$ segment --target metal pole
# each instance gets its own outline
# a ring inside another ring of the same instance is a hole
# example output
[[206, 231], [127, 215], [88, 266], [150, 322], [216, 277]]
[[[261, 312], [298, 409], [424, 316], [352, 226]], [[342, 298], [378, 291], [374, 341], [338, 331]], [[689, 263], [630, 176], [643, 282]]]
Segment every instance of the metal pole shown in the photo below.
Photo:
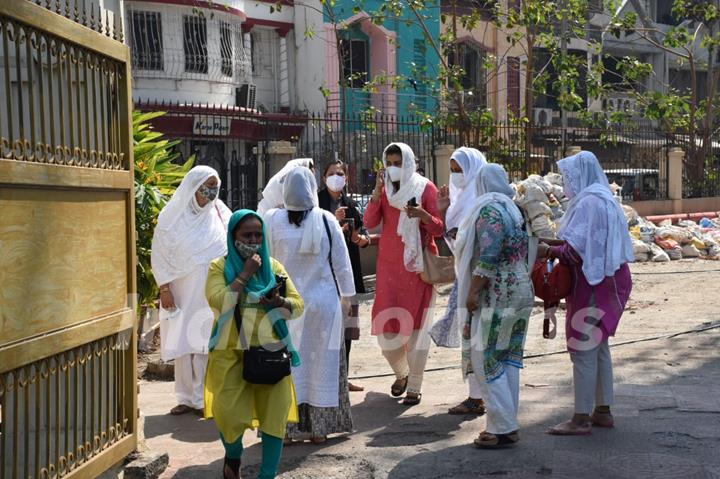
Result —
[[[567, 54], [567, 40], [566, 36], [567, 30], [567, 18], [565, 10], [565, 2], [561, 0], [560, 4], [562, 17], [561, 20], [561, 50], [563, 58], [563, 62]], [[560, 110], [562, 131], [561, 140], [562, 156], [566, 156], [566, 145], [567, 121], [567, 113], [561, 103], [560, 105]], [[563, 97], [566, 92], [566, 88], [563, 84], [561, 88], [561, 93]]]

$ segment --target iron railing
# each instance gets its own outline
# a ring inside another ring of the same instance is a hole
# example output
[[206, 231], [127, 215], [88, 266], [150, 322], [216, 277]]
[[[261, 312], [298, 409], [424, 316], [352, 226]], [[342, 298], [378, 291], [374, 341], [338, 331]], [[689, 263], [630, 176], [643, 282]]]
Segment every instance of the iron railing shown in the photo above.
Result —
[[[259, 166], [264, 164], [267, 141], [284, 140], [294, 143], [296, 157], [313, 157], [321, 175], [324, 166], [337, 159], [349, 164], [348, 189], [351, 194], [368, 195], [374, 187], [374, 160], [381, 159], [384, 148], [391, 142], [400, 141], [410, 144], [415, 154], [418, 167], [429, 177], [436, 178], [437, 162], [448, 158], [436, 158], [435, 152], [437, 145], [472, 146], [481, 150], [491, 162], [503, 164], [513, 180], [521, 180], [532, 174], [542, 174], [557, 170], [556, 163], [573, 147], [592, 152], [597, 156], [611, 183], [617, 183], [625, 201], [667, 200], [669, 182], [668, 155], [670, 148], [683, 145], [680, 136], [659, 130], [649, 125], [613, 125], [603, 128], [536, 126], [509, 124], [491, 124], [464, 132], [462, 136], [456, 129], [439, 126], [416, 116], [393, 116], [371, 111], [360, 114], [343, 115], [330, 112], [323, 114], [263, 115], [238, 108], [203, 107], [190, 105], [136, 104], [141, 109], [168, 110], [170, 122], [184, 118], [193, 121], [204, 118], [227, 128], [227, 132], [198, 135], [177, 131], [169, 124], [156, 124], [157, 129], [171, 137], [185, 140], [181, 149], [184, 157], [195, 152], [200, 164], [211, 164], [224, 175], [225, 181], [221, 196], [232, 206], [253, 206], [268, 176], [257, 177]], [[686, 196], [704, 196], [720, 194], [718, 183], [719, 161], [707, 162], [706, 174], [702, 182], [687, 180], [693, 177], [686, 172]]]
[[125, 369], [132, 364], [128, 357], [133, 351], [129, 348], [132, 329], [121, 334], [103, 338], [73, 349], [45, 358], [40, 361], [0, 374], [0, 406], [2, 410], [2, 432], [0, 446], [0, 455], [3, 459], [0, 477], [45, 478], [65, 476], [117, 442], [128, 434], [128, 424], [132, 416], [124, 401]]

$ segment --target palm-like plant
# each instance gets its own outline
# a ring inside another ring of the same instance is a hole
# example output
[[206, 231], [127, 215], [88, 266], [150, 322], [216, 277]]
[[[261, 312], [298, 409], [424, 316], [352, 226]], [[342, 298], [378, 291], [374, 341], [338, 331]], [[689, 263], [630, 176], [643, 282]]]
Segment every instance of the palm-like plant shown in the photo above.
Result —
[[135, 188], [135, 219], [136, 235], [138, 305], [142, 308], [153, 308], [159, 292], [151, 267], [151, 253], [152, 239], [159, 213], [166, 204], [186, 174], [192, 168], [195, 158], [193, 154], [182, 166], [172, 162], [180, 155], [172, 149], [180, 142], [163, 139], [163, 134], [153, 130], [149, 121], [165, 114], [164, 112], [155, 112], [143, 113], [135, 111], [133, 117], [134, 172]]

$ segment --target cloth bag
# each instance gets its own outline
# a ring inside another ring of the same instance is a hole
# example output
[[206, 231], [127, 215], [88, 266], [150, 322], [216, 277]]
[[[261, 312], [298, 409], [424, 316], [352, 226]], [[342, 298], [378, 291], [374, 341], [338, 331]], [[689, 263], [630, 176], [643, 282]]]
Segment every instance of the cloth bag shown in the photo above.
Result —
[[431, 285], [453, 283], [455, 279], [454, 257], [450, 256], [442, 256], [433, 254], [428, 248], [423, 248], [423, 255], [424, 269], [420, 274], [421, 280]]

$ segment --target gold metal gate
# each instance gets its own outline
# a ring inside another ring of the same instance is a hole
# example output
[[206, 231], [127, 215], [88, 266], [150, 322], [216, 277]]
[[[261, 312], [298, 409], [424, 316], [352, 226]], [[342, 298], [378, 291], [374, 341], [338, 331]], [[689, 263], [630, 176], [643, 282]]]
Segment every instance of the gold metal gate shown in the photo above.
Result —
[[136, 447], [136, 388], [134, 196], [131, 126], [130, 52], [111, 31], [118, 27], [97, 11], [79, 12], [77, 0], [72, 11], [69, 3], [43, 1], [13, 0], [0, 3], [0, 479], [21, 478], [94, 477], [116, 463]]

